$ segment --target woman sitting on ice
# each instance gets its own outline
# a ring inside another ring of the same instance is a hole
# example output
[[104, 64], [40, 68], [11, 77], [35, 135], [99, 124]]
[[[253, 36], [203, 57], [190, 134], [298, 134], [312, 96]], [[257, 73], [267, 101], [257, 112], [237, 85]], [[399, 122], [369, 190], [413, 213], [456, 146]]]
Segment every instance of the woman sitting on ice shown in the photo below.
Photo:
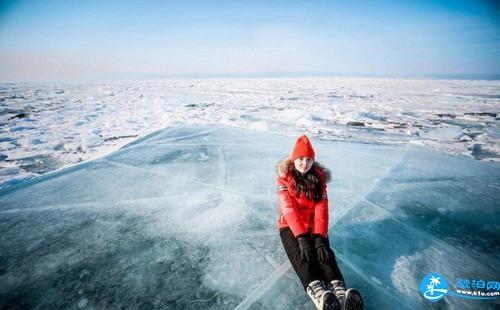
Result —
[[326, 183], [330, 181], [330, 172], [315, 161], [315, 153], [307, 136], [303, 135], [297, 139], [294, 149], [290, 158], [282, 160], [278, 165], [278, 180], [279, 216], [278, 225], [282, 242], [288, 257], [304, 288], [318, 309], [352, 310], [363, 309], [363, 302], [360, 293], [353, 289], [345, 290], [344, 280], [336, 261], [334, 253], [330, 247], [328, 236], [329, 213]]

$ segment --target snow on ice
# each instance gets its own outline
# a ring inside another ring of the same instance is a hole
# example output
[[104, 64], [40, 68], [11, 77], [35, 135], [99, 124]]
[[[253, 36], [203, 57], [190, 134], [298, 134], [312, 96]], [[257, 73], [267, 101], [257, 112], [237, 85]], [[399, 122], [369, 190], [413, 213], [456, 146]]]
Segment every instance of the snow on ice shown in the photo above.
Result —
[[235, 79], [179, 79], [76, 84], [12, 83], [0, 85], [0, 186], [5, 186], [83, 161], [102, 157], [139, 137], [169, 126], [183, 124], [214, 124], [294, 135], [304, 132], [321, 139], [400, 144], [415, 144], [446, 153], [488, 161], [500, 161], [499, 129], [500, 81], [448, 80], [413, 80], [346, 78], [285, 78]]

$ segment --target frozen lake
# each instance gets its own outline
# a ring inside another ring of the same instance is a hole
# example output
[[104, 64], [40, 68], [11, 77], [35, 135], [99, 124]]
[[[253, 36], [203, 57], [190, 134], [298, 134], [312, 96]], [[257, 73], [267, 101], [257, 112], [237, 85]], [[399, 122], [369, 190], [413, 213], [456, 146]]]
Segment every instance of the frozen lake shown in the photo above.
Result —
[[[19, 309], [104, 309], [117, 308], [140, 309], [312, 309], [313, 305], [304, 292], [286, 257], [277, 233], [277, 200], [275, 190], [275, 164], [293, 148], [294, 137], [264, 131], [218, 126], [173, 126], [148, 135], [107, 156], [0, 189], [0, 307]], [[348, 286], [357, 287], [365, 296], [367, 309], [497, 309], [500, 300], [471, 300], [450, 295], [435, 304], [423, 299], [418, 290], [422, 278], [429, 272], [441, 273], [453, 287], [458, 278], [499, 280], [500, 170], [498, 163], [453, 156], [409, 144], [382, 144], [313, 139], [318, 161], [332, 170], [333, 180], [329, 185], [331, 223], [330, 238]]]

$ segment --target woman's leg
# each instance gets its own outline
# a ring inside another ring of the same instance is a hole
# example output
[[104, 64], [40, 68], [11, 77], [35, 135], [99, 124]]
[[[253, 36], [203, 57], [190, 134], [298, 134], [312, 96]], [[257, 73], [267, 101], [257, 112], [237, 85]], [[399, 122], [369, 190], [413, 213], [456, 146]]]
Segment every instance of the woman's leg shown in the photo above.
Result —
[[308, 262], [302, 259], [300, 250], [297, 238], [296, 239], [289, 227], [284, 228], [280, 229], [280, 237], [288, 257], [305, 290], [307, 285], [313, 281], [324, 278], [317, 271], [319, 267], [315, 261], [316, 259], [314, 256], [312, 262]]
[[[319, 261], [319, 264], [322, 271], [327, 282], [331, 282], [333, 280], [340, 280], [344, 283], [344, 279], [342, 274], [339, 268], [333, 251], [330, 246], [328, 248], [328, 250], [331, 258], [325, 261]], [[328, 237], [326, 241], [328, 245], [329, 245], [329, 241]]]

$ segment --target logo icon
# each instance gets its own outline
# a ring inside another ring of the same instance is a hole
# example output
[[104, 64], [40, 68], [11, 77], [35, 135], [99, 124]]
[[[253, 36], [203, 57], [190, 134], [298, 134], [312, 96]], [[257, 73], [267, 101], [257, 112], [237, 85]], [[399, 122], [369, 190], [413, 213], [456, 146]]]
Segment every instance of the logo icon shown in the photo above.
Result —
[[431, 301], [436, 301], [442, 299], [448, 291], [448, 284], [446, 280], [442, 275], [435, 273], [428, 273], [423, 279], [420, 285], [420, 291], [425, 298]]

